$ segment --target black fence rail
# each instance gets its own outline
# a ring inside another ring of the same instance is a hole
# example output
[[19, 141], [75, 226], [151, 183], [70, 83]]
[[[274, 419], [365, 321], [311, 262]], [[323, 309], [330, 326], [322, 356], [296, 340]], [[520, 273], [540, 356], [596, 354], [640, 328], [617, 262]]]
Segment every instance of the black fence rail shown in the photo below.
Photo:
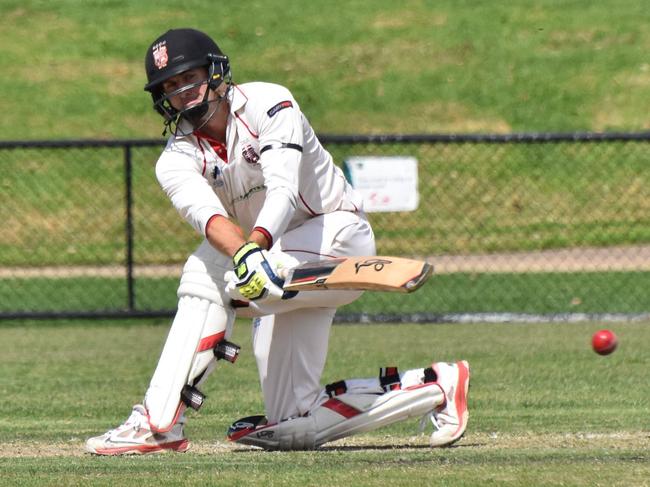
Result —
[[[386, 179], [400, 175], [400, 158], [407, 156], [417, 160], [418, 206], [411, 211], [370, 212], [380, 254], [417, 257], [432, 262], [436, 272], [431, 282], [410, 296], [371, 292], [338, 313], [339, 322], [391, 321], [567, 321], [587, 319], [647, 319], [650, 308], [650, 162], [648, 133], [501, 134], [497, 135], [416, 135], [320, 136], [324, 144], [341, 165], [353, 157], [393, 157]], [[155, 181], [153, 167], [164, 144], [162, 140], [0, 141], [0, 222], [0, 318], [112, 317], [169, 316], [176, 310], [175, 291], [182, 264], [201, 239], [178, 217]]]

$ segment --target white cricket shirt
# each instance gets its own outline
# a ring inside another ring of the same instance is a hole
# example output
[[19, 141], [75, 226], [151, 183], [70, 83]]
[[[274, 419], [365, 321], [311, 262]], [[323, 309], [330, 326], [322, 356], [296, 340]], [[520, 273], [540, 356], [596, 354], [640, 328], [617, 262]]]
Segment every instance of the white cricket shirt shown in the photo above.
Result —
[[180, 214], [203, 236], [209, 219], [216, 214], [232, 218], [249, 234], [255, 227], [266, 233], [273, 243], [286, 231], [297, 227], [310, 218], [338, 210], [354, 212], [362, 210], [362, 198], [346, 181], [341, 170], [333, 164], [331, 155], [322, 147], [309, 123], [290, 92], [281, 86], [260, 81], [233, 86], [229, 92], [230, 110], [225, 151], [201, 135], [171, 136], [156, 165], [156, 175], [160, 184]]

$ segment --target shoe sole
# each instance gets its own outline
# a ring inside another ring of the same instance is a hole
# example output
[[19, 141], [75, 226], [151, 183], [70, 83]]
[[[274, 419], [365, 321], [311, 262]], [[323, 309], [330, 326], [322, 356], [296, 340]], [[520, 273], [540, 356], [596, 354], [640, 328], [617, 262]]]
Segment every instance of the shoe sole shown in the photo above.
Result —
[[110, 448], [92, 449], [91, 447], [87, 447], [87, 452], [97, 455], [109, 456], [126, 455], [139, 455], [159, 453], [171, 450], [180, 453], [184, 453], [190, 448], [190, 444], [189, 440], [185, 439], [160, 445], [146, 445], [130, 446]]
[[455, 393], [455, 402], [457, 415], [460, 419], [460, 423], [458, 428], [452, 437], [453, 441], [447, 445], [450, 445], [460, 440], [464, 433], [468, 422], [469, 414], [467, 404], [467, 398], [469, 386], [470, 371], [468, 362], [463, 360], [463, 361], [457, 363], [459, 370], [459, 376]]
[[467, 397], [469, 388], [470, 370], [468, 362], [464, 360], [456, 363], [458, 367], [458, 378], [455, 389], [454, 396], [454, 402], [456, 410], [456, 415], [459, 419], [459, 425], [455, 432], [450, 436], [450, 440], [443, 444], [431, 445], [435, 447], [448, 447], [460, 440], [463, 436], [468, 423], [469, 415], [467, 404]]

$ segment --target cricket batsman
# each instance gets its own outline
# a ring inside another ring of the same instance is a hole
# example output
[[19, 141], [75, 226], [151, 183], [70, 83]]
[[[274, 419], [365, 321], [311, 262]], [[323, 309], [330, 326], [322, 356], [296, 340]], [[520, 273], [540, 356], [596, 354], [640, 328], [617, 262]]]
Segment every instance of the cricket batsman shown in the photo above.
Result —
[[234, 421], [228, 432], [228, 440], [271, 450], [311, 450], [327, 442], [413, 417], [429, 417], [435, 427], [430, 439], [431, 446], [446, 446], [460, 439], [468, 423], [467, 396], [470, 369], [466, 361], [436, 363], [401, 373], [394, 367], [383, 367], [376, 378], [344, 380], [323, 386], [320, 382], [326, 359], [330, 329], [337, 308], [359, 298], [361, 291], [285, 292], [279, 271], [301, 263], [343, 256], [375, 255], [374, 234], [362, 210], [362, 201], [324, 149], [291, 93], [283, 86], [261, 82], [233, 84], [229, 60], [209, 36], [197, 30], [183, 28], [166, 31], [152, 43], [145, 54], [146, 87], [170, 137], [156, 165], [157, 180], [179, 213], [205, 239], [184, 264], [177, 293], [178, 307], [158, 363], [143, 400], [123, 424], [87, 441], [86, 450], [99, 455], [143, 454], [165, 450], [185, 452], [190, 444], [184, 432], [186, 407], [199, 409], [205, 397], [199, 388], [220, 360], [235, 361], [239, 348], [229, 341], [236, 313], [252, 317], [253, 346], [266, 413]]

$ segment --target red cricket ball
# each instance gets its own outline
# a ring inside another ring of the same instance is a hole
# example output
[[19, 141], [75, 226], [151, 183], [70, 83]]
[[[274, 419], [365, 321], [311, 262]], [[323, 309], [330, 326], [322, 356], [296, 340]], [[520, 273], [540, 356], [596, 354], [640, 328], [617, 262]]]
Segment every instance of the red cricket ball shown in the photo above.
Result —
[[592, 347], [595, 352], [601, 355], [607, 355], [612, 353], [616, 349], [618, 344], [618, 340], [615, 334], [610, 330], [604, 329], [598, 331], [593, 334], [592, 339]]

